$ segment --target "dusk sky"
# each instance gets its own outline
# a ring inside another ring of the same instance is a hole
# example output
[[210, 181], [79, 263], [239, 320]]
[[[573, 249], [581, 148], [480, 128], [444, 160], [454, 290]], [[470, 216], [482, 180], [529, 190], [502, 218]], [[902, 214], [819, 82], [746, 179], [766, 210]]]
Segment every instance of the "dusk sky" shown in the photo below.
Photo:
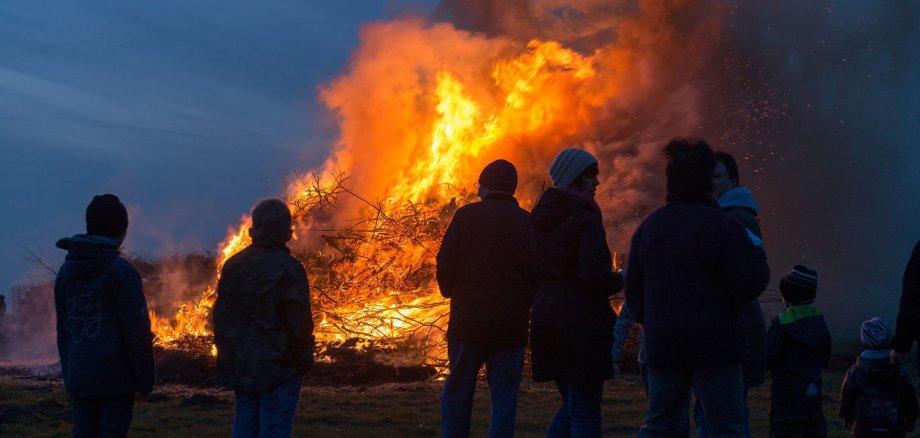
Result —
[[314, 168], [324, 160], [334, 139], [334, 121], [316, 100], [317, 88], [345, 69], [363, 23], [414, 13], [425, 14], [432, 6], [423, 1], [274, 1], [267, 4], [239, 1], [165, 1], [153, 2], [0, 2], [0, 146], [4, 152], [0, 173], [2, 224], [6, 231], [0, 238], [0, 292], [6, 293], [13, 284], [48, 275], [26, 260], [29, 249], [57, 268], [65, 253], [53, 246], [58, 238], [84, 232], [84, 208], [93, 195], [112, 192], [129, 207], [131, 223], [125, 251], [146, 256], [168, 255], [193, 250], [212, 250], [258, 198], [281, 195], [284, 175]]

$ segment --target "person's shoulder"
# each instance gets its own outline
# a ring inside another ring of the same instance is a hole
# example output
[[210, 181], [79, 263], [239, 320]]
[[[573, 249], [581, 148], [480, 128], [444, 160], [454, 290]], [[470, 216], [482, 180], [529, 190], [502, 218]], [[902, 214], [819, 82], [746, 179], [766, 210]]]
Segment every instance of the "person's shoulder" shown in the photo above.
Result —
[[108, 268], [109, 272], [117, 276], [127, 279], [140, 279], [140, 275], [136, 268], [126, 259], [120, 256], [116, 256], [112, 261]]

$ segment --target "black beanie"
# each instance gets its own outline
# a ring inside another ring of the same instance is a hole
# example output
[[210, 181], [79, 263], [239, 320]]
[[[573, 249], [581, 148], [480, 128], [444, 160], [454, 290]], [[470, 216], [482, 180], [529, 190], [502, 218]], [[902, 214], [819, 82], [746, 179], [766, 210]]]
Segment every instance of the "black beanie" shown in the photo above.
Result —
[[478, 181], [481, 186], [493, 191], [499, 191], [514, 194], [516, 189], [518, 176], [515, 168], [513, 164], [503, 159], [498, 159], [488, 164], [482, 171]]
[[128, 217], [126, 209], [117, 196], [110, 194], [96, 195], [86, 209], [86, 228], [87, 234], [103, 236], [113, 238], [117, 238], [121, 236], [126, 232], [128, 225]]
[[818, 280], [818, 276], [817, 272], [800, 265], [796, 265], [793, 269], [782, 278], [780, 282], [780, 289], [782, 297], [787, 303], [792, 305], [813, 303], [815, 299]]

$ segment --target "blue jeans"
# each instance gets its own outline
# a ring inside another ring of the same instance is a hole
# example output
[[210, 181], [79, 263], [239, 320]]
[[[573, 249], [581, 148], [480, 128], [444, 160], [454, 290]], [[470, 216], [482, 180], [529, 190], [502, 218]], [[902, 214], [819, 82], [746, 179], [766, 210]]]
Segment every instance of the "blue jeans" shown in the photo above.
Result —
[[640, 430], [638, 438], [665, 437], [673, 437], [680, 433], [684, 419], [687, 415], [691, 390], [698, 394], [705, 412], [706, 429], [712, 437], [742, 437], [744, 433], [743, 396], [743, 385], [740, 363], [717, 368], [692, 370], [671, 369], [648, 367], [649, 399], [646, 423]]
[[441, 428], [443, 437], [468, 437], [470, 433], [470, 423], [474, 392], [480, 368], [485, 364], [491, 402], [491, 418], [489, 430], [489, 437], [512, 437], [515, 433], [515, 425], [517, 402], [524, 360], [524, 347], [511, 347], [464, 341], [448, 340], [448, 359], [449, 371], [441, 396]]
[[[689, 397], [687, 406], [681, 410], [681, 416], [678, 429], [674, 436], [676, 438], [690, 438], [689, 409]], [[648, 370], [648, 366], [640, 362], [640, 375], [647, 398], [649, 395]]]
[[235, 391], [235, 417], [232, 429], [232, 438], [275, 437], [290, 437], [292, 433], [295, 412], [299, 401], [303, 379], [303, 375], [295, 375], [275, 388], [264, 392], [251, 392]]
[[[694, 412], [694, 416], [698, 438], [707, 438], [709, 435], [705, 426], [705, 415], [703, 407], [699, 397], [696, 397]], [[748, 388], [744, 387], [744, 403], [743, 407], [744, 421], [744, 438], [751, 438], [751, 431], [749, 423], [749, 409], [746, 402], [748, 393]]]
[[70, 396], [73, 412], [73, 423], [72, 434], [73, 438], [90, 437], [126, 437], [133, 415], [134, 393], [104, 398], [87, 398]]
[[592, 438], [601, 436], [601, 406], [603, 390], [603, 381], [585, 384], [579, 384], [556, 381], [557, 387], [560, 393], [562, 402], [547, 430], [546, 438]]

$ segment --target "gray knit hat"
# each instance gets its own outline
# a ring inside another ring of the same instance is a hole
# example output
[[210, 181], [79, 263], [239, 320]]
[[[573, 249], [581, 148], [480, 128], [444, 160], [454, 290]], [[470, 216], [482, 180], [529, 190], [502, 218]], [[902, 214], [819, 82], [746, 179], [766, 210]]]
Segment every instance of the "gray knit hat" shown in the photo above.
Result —
[[875, 317], [862, 323], [860, 331], [860, 339], [867, 349], [880, 349], [887, 348], [890, 343], [892, 336], [890, 326], [885, 320]]
[[591, 154], [583, 149], [575, 148], [567, 148], [559, 153], [551, 164], [549, 172], [554, 186], [563, 189], [569, 187], [581, 173], [593, 164], [597, 164], [597, 159]]

